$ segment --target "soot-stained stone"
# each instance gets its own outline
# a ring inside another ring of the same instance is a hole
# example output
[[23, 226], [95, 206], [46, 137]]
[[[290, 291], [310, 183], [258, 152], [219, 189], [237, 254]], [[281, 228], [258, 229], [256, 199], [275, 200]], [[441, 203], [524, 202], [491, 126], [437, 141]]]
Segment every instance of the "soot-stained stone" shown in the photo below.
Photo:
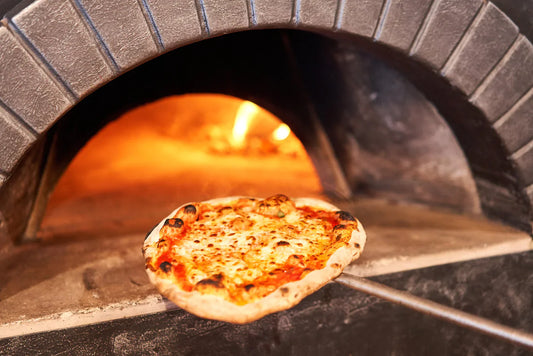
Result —
[[170, 263], [166, 261], [160, 264], [159, 267], [163, 272], [167, 273], [171, 271], [172, 267], [171, 263]]
[[93, 90], [103, 82], [109, 81], [113, 77], [113, 72], [106, 62], [93, 36], [70, 1], [66, 0], [36, 1], [13, 17], [12, 21], [60, 76], [79, 97]]
[[174, 219], [167, 219], [164, 224], [164, 226], [168, 226], [174, 228], [180, 228], [182, 227], [184, 223], [182, 219], [176, 218], [172, 218]]
[[414, 56], [428, 63], [438, 69], [442, 67], [448, 57], [462, 37], [478, 11], [483, 2], [482, 0], [472, 0], [468, 1], [460, 0], [442, 0], [436, 2], [434, 10], [430, 12], [426, 27], [423, 31], [418, 42], [413, 48], [412, 52]]
[[506, 116], [503, 120], [496, 122], [494, 126], [495, 128], [502, 138], [509, 152], [513, 153], [533, 139], [533, 124], [531, 124], [531, 120], [533, 117], [533, 89], [531, 89], [528, 94], [524, 96], [510, 112]]
[[533, 44], [525, 37], [520, 35], [515, 43], [504, 58], [493, 71], [480, 88], [480, 90], [476, 91], [471, 99], [474, 104], [482, 110], [490, 121], [494, 122], [499, 118], [521, 98], [533, 85]]
[[466, 93], [471, 94], [483, 79], [499, 61], [514, 41], [518, 34], [518, 28], [504, 13], [493, 4], [489, 2], [480, 13], [456, 49], [443, 69], [443, 74], [456, 86]]
[[340, 221], [341, 220], [350, 221], [355, 221], [355, 219], [350, 213], [343, 211], [339, 211], [335, 213], [339, 216]]

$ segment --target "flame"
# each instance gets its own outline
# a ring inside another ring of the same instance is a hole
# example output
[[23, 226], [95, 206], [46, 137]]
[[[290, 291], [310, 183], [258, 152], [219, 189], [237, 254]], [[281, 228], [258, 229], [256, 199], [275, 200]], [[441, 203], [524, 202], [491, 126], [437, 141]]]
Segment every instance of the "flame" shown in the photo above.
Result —
[[272, 135], [273, 139], [277, 141], [282, 141], [286, 139], [289, 135], [291, 131], [288, 125], [282, 123], [273, 131]]
[[250, 124], [250, 123], [259, 110], [259, 107], [255, 104], [249, 101], [244, 101], [239, 107], [237, 111], [233, 128], [232, 135], [232, 139], [231, 144], [237, 147], [242, 147], [244, 143]]

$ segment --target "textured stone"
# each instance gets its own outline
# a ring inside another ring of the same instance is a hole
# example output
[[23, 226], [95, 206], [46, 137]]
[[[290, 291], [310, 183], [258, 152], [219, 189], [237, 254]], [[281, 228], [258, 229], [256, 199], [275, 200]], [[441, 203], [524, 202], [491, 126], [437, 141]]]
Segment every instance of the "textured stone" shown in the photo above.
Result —
[[123, 70], [134, 66], [143, 62], [149, 58], [156, 55], [158, 51], [157, 47], [138, 1], [134, 0], [117, 0], [113, 1], [103, 0], [79, 0], [84, 9], [87, 13], [94, 26], [107, 46], [119, 68]]
[[383, 4], [383, 0], [346, 0], [340, 20], [339, 26], [342, 30], [367, 37], [372, 37], [378, 23]]
[[69, 108], [70, 103], [63, 93], [43, 70], [5, 27], [0, 27], [0, 76], [1, 80], [0, 91], [0, 99], [12, 110], [38, 132], [42, 132], [58, 117]]
[[29, 132], [1, 107], [0, 108], [0, 141], [2, 144], [0, 147], [0, 170], [9, 173], [13, 168], [19, 159], [30, 145], [31, 143], [35, 141], [35, 137]]
[[249, 20], [247, 4], [247, 0], [229, 0], [225, 1], [211, 0], [205, 0], [203, 1], [205, 8], [206, 16], [210, 34], [219, 34], [232, 32], [243, 29], [248, 28], [249, 24]]
[[533, 89], [531, 89], [513, 108], [512, 110], [508, 112], [502, 120], [497, 121], [494, 126], [501, 137], [510, 153], [514, 152], [526, 144], [533, 139]]
[[474, 91], [483, 79], [503, 56], [516, 38], [518, 34], [518, 28], [504, 13], [491, 3], [489, 2], [481, 12], [472, 25], [465, 36], [443, 68], [443, 73], [453, 84], [469, 95]]
[[523, 148], [524, 151], [520, 153], [518, 157], [515, 160], [520, 170], [526, 186], [533, 184], [533, 141], [529, 141], [531, 142]]
[[[527, 195], [529, 198], [530, 203], [531, 201], [531, 206], [533, 206], [533, 184], [527, 188]], [[533, 221], [533, 211], [531, 211], [531, 217]]]
[[314, 27], [332, 28], [335, 24], [335, 20], [337, 7], [337, 0], [301, 0], [300, 4], [299, 21], [301, 24], [310, 25]]
[[460, 0], [436, 0], [434, 7], [429, 13], [426, 26], [418, 41], [413, 48], [411, 54], [417, 58], [428, 63], [436, 69], [440, 69], [444, 64], [451, 53], [464, 34], [482, 4], [482, 0], [472, 0], [468, 1]]
[[112, 77], [113, 73], [103, 57], [94, 38], [87, 28], [71, 3], [67, 0], [40, 0], [31, 4], [11, 19], [18, 28], [54, 69], [76, 95], [83, 96], [94, 89], [103, 82], [107, 82]]
[[490, 121], [494, 122], [510, 108], [527, 90], [533, 86], [533, 46], [525, 36], [520, 36], [505, 57], [491, 73], [472, 97], [471, 101], [482, 110]]
[[389, 8], [383, 20], [381, 31], [376, 33], [376, 39], [381, 42], [402, 50], [408, 51], [416, 36], [424, 20], [432, 2], [431, 0], [391, 0]]
[[291, 21], [291, 19], [293, 8], [293, 1], [287, 0], [254, 0], [253, 3], [254, 3], [255, 17], [257, 25], [264, 25], [287, 24]]
[[0, 142], [2, 143], [0, 146], [0, 170], [9, 173], [31, 143], [35, 141], [35, 137], [29, 132], [1, 107], [0, 108]]
[[166, 49], [171, 49], [200, 38], [202, 34], [201, 27], [199, 21], [196, 5], [194, 0], [169, 1], [163, 0], [147, 0], [147, 3], [152, 13], [155, 22], [159, 30], [163, 44]]

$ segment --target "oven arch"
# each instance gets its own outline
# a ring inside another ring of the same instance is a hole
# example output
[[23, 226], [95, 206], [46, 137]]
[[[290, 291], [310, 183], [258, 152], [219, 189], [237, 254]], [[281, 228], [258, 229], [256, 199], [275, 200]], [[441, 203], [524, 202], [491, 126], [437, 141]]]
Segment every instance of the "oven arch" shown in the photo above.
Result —
[[437, 1], [404, 0], [400, 1], [283, 1], [249, 0], [208, 1], [126, 0], [113, 2], [76, 0], [39, 0], [18, 6], [4, 18], [0, 27], [0, 74], [3, 79], [0, 85], [0, 133], [3, 143], [0, 153], [0, 183], [5, 188], [25, 153], [51, 126], [88, 94], [129, 70], [163, 53], [190, 43], [232, 32], [266, 28], [279, 28], [307, 30], [354, 41], [396, 67], [417, 85], [441, 112], [459, 139], [475, 178], [484, 212], [530, 232], [531, 202], [533, 198], [533, 136], [531, 118], [533, 99], [533, 46], [512, 21], [491, 2]]

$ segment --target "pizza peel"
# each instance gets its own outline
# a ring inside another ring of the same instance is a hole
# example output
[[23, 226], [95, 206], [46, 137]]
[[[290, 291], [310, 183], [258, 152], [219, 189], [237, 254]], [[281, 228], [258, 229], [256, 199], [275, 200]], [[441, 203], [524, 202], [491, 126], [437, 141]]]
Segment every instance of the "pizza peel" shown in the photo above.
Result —
[[351, 275], [344, 272], [334, 280], [337, 282], [353, 289], [412, 309], [437, 318], [507, 341], [533, 349], [533, 334], [502, 325], [487, 319], [477, 316], [422, 298], [413, 295], [407, 292], [398, 290], [362, 277]]

